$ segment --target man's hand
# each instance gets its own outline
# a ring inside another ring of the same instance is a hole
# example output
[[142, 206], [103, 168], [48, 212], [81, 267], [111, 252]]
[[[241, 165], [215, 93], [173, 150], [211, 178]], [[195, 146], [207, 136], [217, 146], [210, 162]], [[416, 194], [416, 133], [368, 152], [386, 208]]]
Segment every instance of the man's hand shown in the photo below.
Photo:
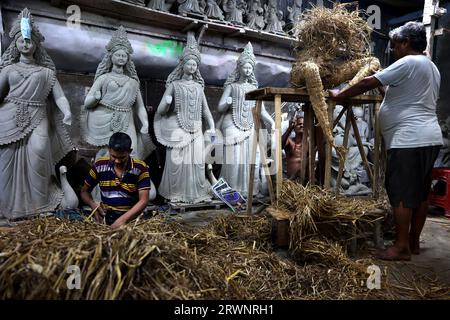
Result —
[[126, 221], [124, 220], [122, 216], [115, 220], [115, 221], [111, 226], [112, 229], [117, 229], [123, 226], [124, 224], [125, 226]]
[[99, 223], [103, 223], [104, 218], [105, 214], [105, 213], [101, 205], [102, 204], [99, 204], [97, 209], [94, 215], [95, 220]]
[[292, 128], [296, 127], [299, 123], [300, 120], [298, 116], [295, 116], [291, 118], [289, 122], [289, 127]]
[[339, 96], [340, 92], [340, 90], [338, 89], [331, 89], [333, 90], [328, 90], [329, 96], [330, 99], [336, 101], [340, 100]]

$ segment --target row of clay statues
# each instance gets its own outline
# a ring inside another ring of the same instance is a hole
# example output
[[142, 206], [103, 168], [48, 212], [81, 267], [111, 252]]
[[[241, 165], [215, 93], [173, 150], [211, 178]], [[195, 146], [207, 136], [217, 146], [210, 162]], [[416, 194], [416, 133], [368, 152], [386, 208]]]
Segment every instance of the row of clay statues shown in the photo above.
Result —
[[[219, 122], [215, 124], [204, 93], [204, 81], [199, 70], [201, 57], [196, 40], [192, 34], [188, 34], [188, 41], [178, 65], [167, 79], [166, 90], [156, 112], [154, 123], [155, 134], [158, 142], [167, 148], [165, 166], [159, 191], [162, 196], [175, 202], [183, 202], [194, 203], [211, 200], [211, 186], [205, 175], [205, 141], [202, 129], [204, 119], [210, 134], [215, 135], [217, 127], [223, 135], [223, 161], [221, 176], [234, 188], [246, 197], [248, 188], [250, 150], [254, 135], [252, 109], [256, 103], [244, 100], [246, 92], [256, 89], [258, 85], [254, 72], [256, 62], [252, 47], [250, 43], [245, 47], [244, 52], [240, 55], [236, 69], [227, 79], [224, 92], [220, 100], [218, 109], [221, 114]], [[262, 118], [273, 128], [275, 123], [263, 106], [262, 111]], [[255, 186], [259, 185], [260, 181], [256, 180]], [[256, 187], [254, 193], [259, 193]], [[260, 179], [257, 173], [256, 179]]]
[[242, 26], [246, 26], [252, 29], [261, 30], [274, 33], [279, 33], [290, 32], [295, 21], [301, 17], [303, 0], [293, 0], [293, 7], [288, 7], [288, 13], [284, 22], [283, 13], [279, 8], [276, 0], [269, 0], [263, 4], [261, 0], [184, 0], [151, 0], [146, 4], [144, 0], [122, 0], [122, 1], [138, 5], [165, 12], [169, 12], [176, 2], [178, 2], [177, 12], [181, 15], [185, 15], [203, 16], [213, 20], [226, 21], [234, 25]]
[[[42, 44], [44, 38], [34, 23], [29, 11], [24, 9], [10, 31], [12, 42], [1, 58], [0, 65], [0, 191], [0, 217], [15, 218], [55, 210], [63, 203], [69, 203], [67, 197], [74, 194], [69, 190], [64, 193], [56, 179], [55, 165], [74, 148], [66, 126], [71, 124], [70, 106], [57, 79], [55, 66]], [[203, 120], [207, 123], [210, 133], [214, 136], [216, 127], [204, 93], [204, 81], [199, 70], [201, 55], [193, 34], [188, 34], [188, 41], [178, 65], [167, 79], [167, 88], [155, 115], [154, 126], [157, 141], [167, 147], [165, 167], [159, 193], [169, 200], [193, 203], [211, 200], [211, 186], [205, 175]], [[97, 157], [106, 155], [108, 139], [115, 132], [127, 132], [132, 138], [134, 156], [145, 159], [154, 148], [148, 133], [149, 123], [140, 90], [139, 80], [131, 56], [133, 51], [124, 28], [120, 26], [106, 47], [107, 51], [97, 70], [94, 82], [86, 97], [81, 112], [81, 136], [84, 141], [99, 149]], [[225, 161], [223, 175], [232, 187], [246, 195], [249, 173], [249, 157], [253, 135], [252, 102], [245, 100], [245, 93], [258, 87], [254, 72], [256, 62], [250, 42], [239, 58], [237, 68], [227, 79], [224, 92], [219, 104], [219, 110], [222, 115], [217, 127], [223, 131]], [[275, 123], [263, 107], [262, 117], [272, 128]]]

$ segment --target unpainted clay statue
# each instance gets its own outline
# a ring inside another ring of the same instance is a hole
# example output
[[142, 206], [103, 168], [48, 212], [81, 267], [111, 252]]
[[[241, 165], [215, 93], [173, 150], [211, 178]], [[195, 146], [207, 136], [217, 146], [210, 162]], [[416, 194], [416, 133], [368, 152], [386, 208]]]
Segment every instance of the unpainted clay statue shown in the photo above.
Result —
[[302, 12], [302, 10], [303, 0], [294, 0], [293, 6], [292, 7], [288, 6], [287, 9], [289, 13], [288, 16], [288, 21], [291, 23], [298, 23], [300, 19]]
[[250, 0], [249, 2], [247, 16], [247, 25], [248, 27], [254, 29], [261, 30], [263, 29], [265, 25], [264, 18], [264, 10], [261, 5], [261, 1], [259, 0]]
[[114, 34], [106, 47], [107, 51], [103, 59], [98, 66], [94, 82], [85, 99], [81, 114], [81, 137], [88, 143], [94, 146], [102, 148], [97, 155], [96, 158], [106, 155], [110, 136], [116, 132], [125, 132], [131, 137], [133, 150], [131, 155], [143, 160], [147, 157], [154, 148], [148, 133], [148, 117], [140, 90], [140, 85], [135, 66], [131, 59], [133, 51], [125, 30], [122, 25]]
[[265, 28], [264, 31], [275, 33], [283, 33], [284, 31], [283, 32], [284, 21], [282, 21], [282, 12], [277, 9], [277, 2], [275, 1], [270, 0], [269, 5], [265, 4], [265, 17], [266, 23], [267, 23]]
[[28, 9], [24, 9], [14, 23], [10, 32], [11, 44], [1, 57], [0, 69], [0, 217], [15, 219], [51, 211], [58, 208], [65, 194], [56, 181], [55, 165], [74, 148], [64, 124], [71, 125], [70, 105], [56, 77], [56, 69], [52, 60], [42, 45], [44, 38], [36, 26]]
[[[222, 9], [221, 9], [216, 0], [207, 0], [206, 10], [205, 13], [209, 18], [219, 20], [224, 20], [224, 17]], [[219, 1], [221, 1], [222, 0], [217, 0]]]
[[168, 12], [170, 9], [171, 4], [166, 3], [166, 0], [152, 0], [148, 3], [147, 7], [151, 9], [157, 10], [165, 12]]
[[202, 127], [204, 118], [212, 135], [215, 131], [215, 124], [204, 93], [204, 81], [199, 70], [201, 59], [197, 43], [193, 34], [188, 32], [187, 43], [177, 67], [168, 77], [165, 92], [157, 110], [154, 121], [155, 134], [158, 141], [167, 148], [165, 165], [159, 191], [162, 196], [173, 202], [195, 203], [211, 200], [210, 184], [207, 180], [205, 174], [205, 147]]
[[242, 0], [224, 0], [223, 7], [224, 12], [226, 12], [226, 20], [232, 23], [233, 24], [239, 25], [243, 25], [243, 14], [246, 8], [246, 3]]
[[[221, 176], [235, 189], [245, 196], [248, 196], [248, 183], [250, 172], [250, 164], [252, 145], [255, 136], [252, 110], [255, 106], [255, 101], [249, 101], [245, 99], [245, 94], [258, 88], [258, 83], [255, 76], [254, 70], [256, 62], [251, 43], [248, 43], [243, 52], [238, 59], [236, 68], [228, 78], [224, 85], [224, 92], [219, 102], [218, 110], [222, 115], [219, 121], [218, 126], [223, 134], [224, 144], [223, 162]], [[259, 191], [260, 173], [259, 149], [255, 169], [255, 176], [253, 192], [255, 196]], [[271, 128], [274, 128], [274, 121], [262, 105], [261, 119], [270, 124]]]
[[181, 15], [194, 14], [199, 14], [203, 16], [204, 12], [201, 8], [198, 0], [178, 0], [179, 5], [178, 9], [178, 13]]

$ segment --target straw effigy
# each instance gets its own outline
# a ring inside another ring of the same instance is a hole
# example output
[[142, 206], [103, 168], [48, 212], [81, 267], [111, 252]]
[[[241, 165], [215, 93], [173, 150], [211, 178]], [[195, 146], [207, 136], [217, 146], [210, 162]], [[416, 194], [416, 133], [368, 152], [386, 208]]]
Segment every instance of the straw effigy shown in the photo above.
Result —
[[[352, 67], [357, 61], [363, 59], [371, 57], [371, 49], [370, 42], [372, 30], [367, 22], [362, 16], [362, 12], [357, 10], [349, 11], [346, 4], [336, 4], [333, 8], [319, 7], [315, 7], [304, 12], [295, 27], [295, 32], [297, 39], [297, 49], [298, 51], [297, 60], [293, 67], [291, 78], [291, 82], [298, 85], [305, 82], [301, 64], [305, 62], [312, 62], [318, 66], [323, 85], [325, 89], [333, 88], [340, 84], [353, 78], [355, 68], [360, 69], [357, 67]], [[345, 65], [348, 61], [349, 65]]]
[[[0, 298], [27, 299], [342, 299], [365, 298], [396, 298], [396, 292], [384, 281], [382, 290], [368, 290], [365, 285], [367, 265], [372, 262], [361, 260], [353, 262], [348, 259], [331, 263], [325, 260], [315, 263], [300, 265], [273, 252], [271, 248], [269, 219], [265, 217], [244, 217], [231, 216], [216, 218], [206, 227], [194, 227], [158, 218], [142, 221], [138, 220], [118, 230], [114, 230], [102, 225], [49, 218], [26, 221], [13, 228], [0, 229]], [[70, 265], [79, 266], [81, 279], [79, 290], [69, 290], [67, 284], [69, 275], [67, 271]], [[443, 290], [433, 294], [445, 294]]]
[[[352, 11], [347, 10], [347, 4], [335, 4], [334, 8], [316, 7], [305, 11], [295, 26], [295, 33], [298, 38], [297, 46], [298, 52], [296, 60], [292, 67], [290, 83], [295, 87], [301, 87], [306, 86], [315, 115], [323, 131], [325, 137], [330, 144], [334, 145], [333, 135], [328, 116], [324, 90], [334, 88], [348, 81], [347, 88], [352, 86], [364, 78], [374, 73], [381, 67], [377, 58], [371, 56], [370, 41], [371, 29], [368, 23], [361, 16], [361, 12], [356, 10]], [[341, 157], [344, 149], [335, 146]]]

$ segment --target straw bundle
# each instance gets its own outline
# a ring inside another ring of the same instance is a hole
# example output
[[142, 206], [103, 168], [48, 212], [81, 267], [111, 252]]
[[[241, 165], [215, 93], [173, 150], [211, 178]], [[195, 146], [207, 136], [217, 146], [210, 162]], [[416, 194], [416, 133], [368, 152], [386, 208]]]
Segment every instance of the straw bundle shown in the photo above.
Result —
[[[51, 218], [28, 221], [8, 230], [0, 230], [0, 298], [31, 299], [248, 299], [338, 299], [361, 298], [396, 298], [396, 289], [391, 287], [384, 281], [381, 291], [368, 291], [364, 282], [367, 277], [364, 269], [373, 262], [368, 260], [352, 261], [348, 259], [338, 261], [318, 259], [318, 263], [301, 266], [274, 253], [271, 249], [269, 220], [265, 217], [244, 217], [230, 216], [215, 219], [206, 227], [196, 227], [154, 218], [147, 221], [137, 221], [119, 230], [114, 230], [98, 224], [68, 221]], [[67, 270], [68, 265], [77, 265], [81, 269], [81, 290], [68, 290], [66, 283], [68, 277]], [[312, 255], [319, 256], [314, 250], [305, 240], [302, 245]], [[443, 289], [439, 291], [434, 287], [434, 295], [448, 293]]]
[[317, 186], [303, 186], [293, 181], [285, 180], [283, 184], [280, 198], [276, 206], [269, 209], [269, 212], [280, 211], [288, 214], [290, 222], [290, 243], [289, 250], [293, 258], [298, 261], [314, 261], [321, 260], [328, 263], [334, 262], [349, 262], [343, 246], [357, 234], [361, 234], [378, 220], [385, 217], [373, 211], [378, 205], [375, 201], [341, 197], [337, 197], [332, 193]]

